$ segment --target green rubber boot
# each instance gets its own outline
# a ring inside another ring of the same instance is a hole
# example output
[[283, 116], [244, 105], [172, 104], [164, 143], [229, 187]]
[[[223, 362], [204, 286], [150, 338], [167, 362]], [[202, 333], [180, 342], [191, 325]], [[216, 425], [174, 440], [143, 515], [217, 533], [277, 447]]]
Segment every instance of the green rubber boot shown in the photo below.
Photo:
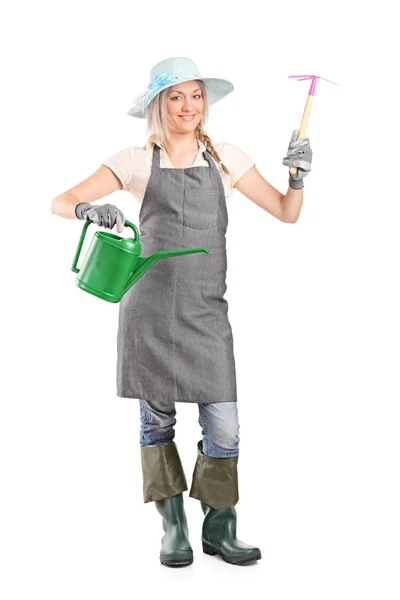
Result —
[[215, 458], [202, 453], [202, 440], [197, 443], [198, 450], [196, 463], [194, 468], [192, 484], [189, 496], [200, 500], [205, 517], [202, 530], [203, 551], [207, 554], [214, 555], [220, 555], [222, 559], [231, 564], [242, 565], [261, 559], [261, 553], [259, 548], [247, 545], [236, 538], [236, 511], [234, 507], [239, 500], [238, 483], [238, 456], [227, 458]]
[[183, 494], [181, 493], [170, 498], [154, 501], [158, 511], [163, 516], [163, 526], [165, 534], [162, 539], [162, 546], [160, 556], [160, 562], [164, 565], [174, 567], [186, 566], [192, 564], [193, 560], [193, 552], [188, 539], [188, 530], [186, 517], [183, 502]]
[[255, 561], [261, 559], [261, 552], [259, 548], [248, 545], [237, 539], [236, 534], [236, 510], [234, 507], [214, 509], [203, 502], [201, 504], [205, 517], [202, 530], [202, 541], [204, 553], [211, 555], [219, 555], [226, 562], [236, 565], [244, 565]]

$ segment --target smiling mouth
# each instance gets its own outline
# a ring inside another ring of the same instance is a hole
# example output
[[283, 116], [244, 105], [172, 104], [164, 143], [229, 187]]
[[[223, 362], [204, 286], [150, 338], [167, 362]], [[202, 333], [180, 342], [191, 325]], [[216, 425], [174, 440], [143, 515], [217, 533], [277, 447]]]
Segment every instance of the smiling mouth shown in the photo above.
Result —
[[195, 116], [194, 114], [192, 115], [177, 115], [181, 118], [185, 120], [189, 120], [188, 121], [192, 120]]

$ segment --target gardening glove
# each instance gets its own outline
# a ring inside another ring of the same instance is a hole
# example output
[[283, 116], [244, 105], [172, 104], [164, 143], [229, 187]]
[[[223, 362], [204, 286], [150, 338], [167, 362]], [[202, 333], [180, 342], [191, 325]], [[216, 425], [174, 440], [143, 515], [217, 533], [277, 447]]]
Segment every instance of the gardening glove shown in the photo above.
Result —
[[125, 220], [124, 215], [121, 210], [114, 205], [110, 204], [98, 205], [92, 205], [86, 201], [75, 206], [75, 214], [78, 219], [84, 219], [93, 221], [96, 224], [111, 229], [117, 224], [117, 232], [121, 233], [124, 227]]
[[291, 167], [292, 166], [297, 167], [297, 171], [295, 175], [289, 174], [289, 186], [295, 189], [300, 189], [304, 187], [303, 180], [306, 175], [311, 171], [312, 153], [309, 142], [309, 138], [303, 137], [297, 140], [299, 130], [294, 130], [289, 145], [287, 153], [282, 162], [283, 165]]

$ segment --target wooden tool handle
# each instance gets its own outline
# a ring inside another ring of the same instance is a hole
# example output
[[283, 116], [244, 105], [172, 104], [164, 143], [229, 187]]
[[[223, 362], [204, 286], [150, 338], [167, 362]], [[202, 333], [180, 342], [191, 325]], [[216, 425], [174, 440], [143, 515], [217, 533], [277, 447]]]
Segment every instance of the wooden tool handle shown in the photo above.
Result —
[[[305, 137], [308, 121], [311, 111], [312, 103], [314, 95], [309, 95], [306, 102], [302, 119], [297, 139], [300, 139], [301, 137]], [[297, 167], [289, 167], [289, 172], [293, 175], [297, 173]]]

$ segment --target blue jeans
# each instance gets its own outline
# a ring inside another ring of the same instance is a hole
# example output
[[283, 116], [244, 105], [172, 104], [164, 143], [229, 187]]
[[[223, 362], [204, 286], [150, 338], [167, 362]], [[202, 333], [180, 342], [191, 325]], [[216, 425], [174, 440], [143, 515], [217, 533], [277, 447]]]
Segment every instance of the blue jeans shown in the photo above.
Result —
[[[217, 458], [229, 458], [238, 456], [239, 450], [239, 428], [237, 402], [221, 402], [206, 404], [198, 404], [199, 416], [198, 420], [203, 437], [202, 444], [202, 450], [205, 455]], [[147, 446], [167, 443], [173, 441], [175, 435], [176, 413], [175, 402], [172, 408], [167, 409], [160, 404], [140, 399], [140, 418], [141, 422], [140, 435], [140, 446]]]

